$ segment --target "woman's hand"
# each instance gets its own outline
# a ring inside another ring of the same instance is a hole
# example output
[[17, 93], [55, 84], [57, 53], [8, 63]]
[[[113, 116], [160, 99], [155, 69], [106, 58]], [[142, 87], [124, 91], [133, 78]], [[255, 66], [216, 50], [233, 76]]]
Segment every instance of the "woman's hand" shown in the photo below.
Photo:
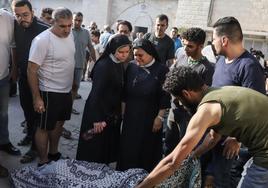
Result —
[[101, 133], [106, 126], [107, 125], [105, 121], [101, 121], [103, 122], [95, 122], [93, 123], [94, 127], [94, 132], [97, 133]]
[[158, 132], [162, 127], [163, 122], [161, 118], [160, 120], [160, 117], [157, 116], [154, 120], [154, 122], [152, 132]]

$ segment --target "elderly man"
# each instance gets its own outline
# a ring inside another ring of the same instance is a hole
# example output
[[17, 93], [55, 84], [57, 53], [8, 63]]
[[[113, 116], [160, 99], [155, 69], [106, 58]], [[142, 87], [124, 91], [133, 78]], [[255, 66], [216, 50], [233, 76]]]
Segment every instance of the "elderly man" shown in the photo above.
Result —
[[197, 106], [197, 111], [190, 121], [185, 135], [181, 141], [169, 156], [163, 159], [137, 188], [148, 188], [156, 185], [172, 175], [180, 166], [185, 158], [186, 159], [201, 139], [207, 129], [211, 129], [210, 133], [205, 137], [203, 150], [195, 151], [194, 155], [198, 156], [213, 147], [222, 136], [234, 136], [246, 146], [253, 157], [249, 160], [245, 166], [245, 170], [238, 186], [240, 188], [263, 187], [267, 187], [268, 181], [268, 160], [267, 156], [268, 148], [268, 124], [267, 120], [268, 114], [268, 101], [267, 96], [248, 88], [229, 86], [221, 88], [210, 88], [205, 85], [201, 77], [189, 67], [181, 66], [172, 70], [168, 75], [163, 88], [179, 100], [186, 106]]
[[72, 14], [70, 10], [65, 8], [57, 8], [53, 13], [54, 24], [51, 28], [43, 32], [36, 37], [32, 43], [29, 58], [28, 73], [28, 77], [33, 97], [33, 101], [34, 109], [38, 114], [39, 125], [35, 136], [37, 149], [40, 159], [38, 166], [44, 165], [52, 160], [56, 161], [61, 157], [61, 153], [58, 152], [58, 145], [63, 125], [65, 120], [69, 120], [70, 118], [72, 107], [72, 100], [71, 91], [73, 80], [73, 75], [75, 62], [74, 58], [75, 50], [75, 46], [73, 36], [71, 33], [72, 23]]

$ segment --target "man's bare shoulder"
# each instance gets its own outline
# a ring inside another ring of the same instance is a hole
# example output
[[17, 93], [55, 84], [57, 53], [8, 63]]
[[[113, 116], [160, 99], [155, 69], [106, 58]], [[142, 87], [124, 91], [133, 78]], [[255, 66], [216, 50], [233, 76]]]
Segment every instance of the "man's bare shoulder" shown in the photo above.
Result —
[[222, 114], [222, 108], [220, 103], [216, 102], [208, 102], [201, 104], [198, 108], [197, 113], [205, 117], [206, 118], [211, 118], [211, 126], [216, 125], [220, 122]]

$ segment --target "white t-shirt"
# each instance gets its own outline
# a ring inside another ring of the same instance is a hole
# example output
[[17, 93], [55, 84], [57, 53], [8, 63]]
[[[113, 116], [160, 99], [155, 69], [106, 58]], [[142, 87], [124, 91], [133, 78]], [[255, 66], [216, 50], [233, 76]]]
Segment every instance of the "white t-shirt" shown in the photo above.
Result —
[[45, 91], [61, 93], [67, 93], [71, 91], [73, 80], [75, 60], [74, 61], [75, 47], [73, 36], [72, 32], [67, 38], [60, 38], [54, 34], [48, 29], [36, 36], [33, 41], [30, 50], [29, 61], [41, 65], [38, 72], [39, 84], [39, 88], [41, 91]]
[[2, 9], [0, 9], [0, 80], [8, 76], [9, 72], [9, 64], [11, 47], [14, 46], [14, 17], [8, 12]]

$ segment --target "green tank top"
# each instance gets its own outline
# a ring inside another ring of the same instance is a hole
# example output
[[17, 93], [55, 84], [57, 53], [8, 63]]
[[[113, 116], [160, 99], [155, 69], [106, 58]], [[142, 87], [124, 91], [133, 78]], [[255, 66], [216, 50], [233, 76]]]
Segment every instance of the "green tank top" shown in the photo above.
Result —
[[249, 150], [253, 157], [254, 163], [262, 167], [268, 168], [268, 97], [254, 90], [242, 87], [230, 86], [219, 88], [209, 88], [199, 105], [209, 102], [216, 102], [221, 104], [222, 112], [222, 116], [219, 124], [212, 127], [213, 130], [221, 135], [235, 137], [238, 141], [243, 143]]

